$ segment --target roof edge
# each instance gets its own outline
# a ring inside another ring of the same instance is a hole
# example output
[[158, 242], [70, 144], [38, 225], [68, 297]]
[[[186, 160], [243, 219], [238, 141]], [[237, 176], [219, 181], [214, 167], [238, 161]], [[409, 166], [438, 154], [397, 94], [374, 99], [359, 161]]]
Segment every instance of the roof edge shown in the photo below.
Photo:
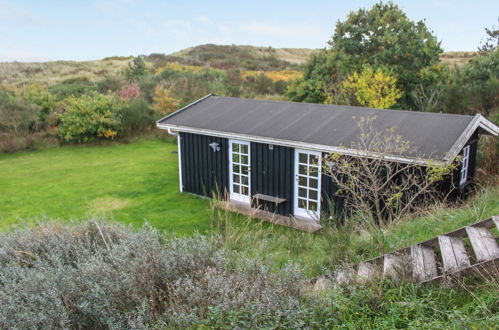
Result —
[[244, 134], [224, 132], [220, 131], [165, 124], [158, 123], [158, 128], [164, 129], [169, 131], [174, 130], [181, 132], [191, 133], [214, 136], [228, 138], [238, 139], [261, 143], [271, 144], [318, 151], [323, 152], [339, 153], [347, 155], [372, 158], [379, 158], [383, 157], [388, 160], [408, 164], [417, 164], [427, 166], [431, 165], [438, 166], [448, 165], [448, 162], [440, 160], [392, 155], [384, 156], [377, 153], [349, 148], [341, 146], [331, 146], [315, 144], [304, 142], [262, 137]]
[[477, 113], [470, 122], [466, 128], [458, 138], [454, 144], [447, 153], [444, 159], [446, 162], [450, 162], [454, 160], [460, 152], [466, 143], [468, 141], [478, 128], [482, 128], [487, 132], [492, 135], [497, 136], [499, 135], [499, 127], [481, 115]]
[[157, 128], [160, 123], [160, 122], [167, 119], [172, 117], [177, 114], [189, 108], [194, 105], [199, 103], [208, 98], [212, 96], [215, 96], [215, 94], [209, 93], [203, 97], [181, 108], [163, 117], [156, 121]]

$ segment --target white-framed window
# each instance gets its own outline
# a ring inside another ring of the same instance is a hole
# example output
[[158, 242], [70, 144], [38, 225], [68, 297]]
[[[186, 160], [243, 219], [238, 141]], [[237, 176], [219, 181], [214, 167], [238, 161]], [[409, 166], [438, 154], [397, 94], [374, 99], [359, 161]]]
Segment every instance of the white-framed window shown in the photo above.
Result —
[[462, 161], [460, 177], [460, 185], [466, 183], [468, 177], [468, 173], [470, 154], [470, 147], [469, 145], [462, 149]]

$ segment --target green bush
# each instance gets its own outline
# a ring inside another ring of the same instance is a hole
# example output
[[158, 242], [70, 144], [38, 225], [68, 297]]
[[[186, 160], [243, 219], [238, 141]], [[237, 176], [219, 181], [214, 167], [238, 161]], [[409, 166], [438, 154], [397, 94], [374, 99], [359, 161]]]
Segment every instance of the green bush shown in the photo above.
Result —
[[113, 96], [109, 96], [95, 93], [89, 95], [85, 95], [78, 98], [73, 96], [65, 100], [64, 111], [59, 117], [60, 122], [58, 134], [61, 139], [67, 142], [86, 142], [92, 139], [101, 138], [114, 138], [122, 128], [121, 125], [121, 120], [119, 115], [117, 102]]
[[119, 111], [123, 132], [127, 135], [134, 135], [142, 133], [153, 127], [156, 119], [158, 119], [155, 111], [152, 109], [147, 101], [141, 98], [130, 101], [130, 103], [123, 107]]

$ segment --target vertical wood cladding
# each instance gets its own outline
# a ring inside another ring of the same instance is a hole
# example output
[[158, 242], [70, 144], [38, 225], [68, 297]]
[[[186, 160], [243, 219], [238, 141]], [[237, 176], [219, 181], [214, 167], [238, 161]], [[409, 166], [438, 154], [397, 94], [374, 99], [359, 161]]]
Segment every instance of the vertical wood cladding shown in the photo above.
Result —
[[[184, 191], [209, 197], [212, 197], [213, 192], [218, 192], [222, 196], [228, 187], [228, 139], [224, 138], [180, 132], [181, 142], [181, 153], [182, 179]], [[220, 150], [215, 152], [210, 146], [211, 143], [219, 143]]]
[[[294, 149], [288, 147], [273, 145], [271, 150], [268, 144], [255, 143], [251, 142], [251, 192], [252, 196], [259, 193], [264, 195], [273, 196], [286, 199], [286, 201], [277, 205], [274, 203], [260, 200], [258, 206], [271, 212], [283, 215], [288, 215], [293, 213], [294, 166]], [[256, 200], [253, 207], [256, 207]]]

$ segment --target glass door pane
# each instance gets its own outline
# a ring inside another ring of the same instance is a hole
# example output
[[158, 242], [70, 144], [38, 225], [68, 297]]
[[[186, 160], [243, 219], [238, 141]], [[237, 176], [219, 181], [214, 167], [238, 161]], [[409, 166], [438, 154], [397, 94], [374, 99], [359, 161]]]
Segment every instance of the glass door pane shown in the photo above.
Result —
[[295, 192], [294, 215], [301, 216], [313, 219], [318, 219], [320, 208], [320, 179], [321, 167], [320, 169], [321, 153], [302, 150], [295, 150]]
[[233, 200], [249, 203], [250, 199], [250, 153], [249, 142], [232, 140], [230, 142], [231, 148], [230, 146], [231, 153], [230, 158], [230, 198]]

